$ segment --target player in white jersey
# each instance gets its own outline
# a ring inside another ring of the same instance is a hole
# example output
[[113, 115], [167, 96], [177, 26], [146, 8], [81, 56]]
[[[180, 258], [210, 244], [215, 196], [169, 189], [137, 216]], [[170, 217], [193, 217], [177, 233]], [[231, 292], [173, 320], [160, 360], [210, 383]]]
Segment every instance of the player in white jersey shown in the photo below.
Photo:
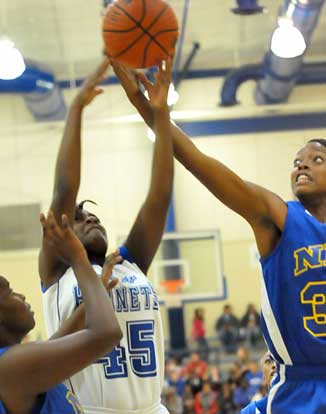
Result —
[[[68, 380], [67, 384], [77, 396], [86, 413], [143, 414], [162, 414], [167, 412], [160, 402], [164, 371], [164, 340], [158, 300], [153, 287], [145, 275], [161, 240], [171, 195], [173, 176], [173, 158], [167, 98], [168, 90], [171, 80], [171, 61], [159, 68], [154, 84], [149, 87], [149, 100], [155, 115], [155, 127], [156, 139], [154, 150], [151, 181], [148, 193], [124, 245], [120, 248], [121, 262], [113, 268], [113, 276], [119, 279], [120, 283], [110, 294], [123, 335], [121, 342], [110, 354], [104, 356], [95, 363]], [[80, 148], [81, 120], [83, 109], [102, 91], [97, 88], [109, 64], [106, 59], [95, 73], [88, 78], [70, 107], [65, 130], [56, 164], [54, 192], [51, 208], [58, 221], [62, 212], [66, 213], [76, 234], [86, 248], [90, 260], [96, 272], [101, 275], [106, 263], [107, 239], [105, 230], [97, 217], [84, 209], [82, 203], [76, 207], [76, 199], [80, 182]], [[43, 241], [39, 262], [39, 269], [43, 287], [43, 299], [46, 324], [49, 335], [74, 313], [79, 313], [81, 326], [83, 321], [83, 310], [82, 299], [74, 273], [69, 264], [59, 260]], [[81, 327], [75, 324], [74, 329]]]

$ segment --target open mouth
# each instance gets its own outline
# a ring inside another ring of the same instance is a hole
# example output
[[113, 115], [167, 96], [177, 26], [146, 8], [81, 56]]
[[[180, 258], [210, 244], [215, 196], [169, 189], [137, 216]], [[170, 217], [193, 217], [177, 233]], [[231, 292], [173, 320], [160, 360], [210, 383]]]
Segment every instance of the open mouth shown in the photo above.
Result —
[[94, 230], [96, 230], [100, 232], [102, 234], [104, 234], [104, 231], [102, 227], [100, 226], [94, 226], [90, 227], [87, 231], [87, 233], [89, 233]]
[[303, 174], [299, 174], [296, 178], [296, 183], [303, 183], [310, 182], [312, 181], [310, 177], [306, 174], [302, 173]]

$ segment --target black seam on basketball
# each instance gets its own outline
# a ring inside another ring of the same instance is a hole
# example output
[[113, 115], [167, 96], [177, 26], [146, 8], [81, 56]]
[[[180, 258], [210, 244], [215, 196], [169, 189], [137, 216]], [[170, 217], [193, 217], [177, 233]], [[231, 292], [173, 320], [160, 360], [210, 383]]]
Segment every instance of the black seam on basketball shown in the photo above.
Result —
[[[154, 39], [150, 38], [148, 43], [147, 44], [144, 49], [144, 53], [143, 57], [142, 66], [146, 67], [147, 54], [149, 47]], [[163, 33], [168, 32], [178, 32], [178, 28], [174, 29], [166, 29], [156, 33], [154, 36], [155, 37]], [[156, 42], [154, 43], [159, 43], [160, 45], [159, 40], [158, 42], [155, 38]], [[165, 53], [169, 56], [170, 56], [167, 52]], [[162, 47], [163, 49], [163, 46]]]
[[[162, 49], [165, 54], [169, 55], [167, 51], [160, 43], [156, 41], [155, 37], [148, 31], [159, 19], [169, 7], [167, 3], [159, 13], [150, 24], [150, 25], [145, 28], [136, 20], [124, 9], [121, 6], [117, 5], [115, 6], [117, 7], [125, 13], [130, 19], [136, 23], [143, 32], [143, 33], [124, 49], [114, 56], [114, 58], [120, 57], [132, 47], [146, 34], [152, 39], [152, 41], [156, 43], [158, 47]], [[146, 6], [146, 2], [145, 4], [143, 0], [144, 5], [144, 9]]]
[[139, 21], [137, 21], [132, 15], [131, 16], [127, 10], [118, 4], [115, 4], [115, 8], [116, 7], [120, 10], [132, 21], [138, 26], [141, 26], [141, 23], [144, 19], [146, 15], [146, 1], [144, 0], [142, 0], [143, 6], [143, 10], [142, 15]]
[[[132, 28], [121, 30], [115, 30], [107, 29], [103, 29], [103, 32], [118, 32], [116, 33], [123, 32], [128, 32], [133, 30], [138, 27], [138, 23], [136, 22], [132, 19], [129, 19], [133, 22], [136, 23]], [[129, 18], [131, 18], [130, 17], [123, 8], [116, 4], [114, 4], [113, 7], [115, 7], [121, 11]]]

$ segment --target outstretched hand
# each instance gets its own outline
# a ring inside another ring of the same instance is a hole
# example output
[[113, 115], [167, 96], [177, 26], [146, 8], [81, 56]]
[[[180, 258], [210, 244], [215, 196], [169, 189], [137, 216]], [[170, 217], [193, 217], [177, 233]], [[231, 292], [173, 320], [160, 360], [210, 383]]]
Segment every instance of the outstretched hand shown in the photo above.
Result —
[[122, 257], [119, 252], [119, 250], [117, 250], [105, 258], [105, 262], [102, 269], [101, 279], [103, 284], [107, 291], [109, 291], [116, 287], [119, 282], [118, 278], [114, 278], [110, 280], [112, 273], [113, 268], [114, 266], [122, 261]]
[[128, 68], [119, 63], [115, 60], [111, 58], [110, 62], [115, 74], [119, 80], [127, 95], [131, 99], [140, 92], [141, 93], [139, 86], [138, 76], [138, 72], [134, 70]]
[[98, 86], [107, 76], [107, 70], [110, 64], [110, 61], [106, 56], [101, 63], [94, 72], [87, 77], [83, 83], [75, 99], [75, 103], [76, 102], [83, 107], [87, 106], [92, 102], [95, 97], [103, 93], [103, 89]]
[[52, 211], [50, 209], [46, 218], [44, 214], [40, 214], [40, 220], [43, 230], [43, 240], [53, 247], [60, 258], [65, 262], [70, 264], [79, 259], [87, 259], [87, 254], [85, 248], [75, 234], [69, 223], [67, 215], [63, 214], [62, 216], [61, 225], [57, 222]]
[[143, 84], [148, 93], [149, 98], [152, 108], [162, 108], [167, 106], [167, 101], [169, 89], [172, 79], [172, 61], [169, 57], [168, 60], [162, 62], [154, 76], [155, 81], [152, 83], [149, 81], [145, 74], [141, 73], [138, 74], [138, 77]]

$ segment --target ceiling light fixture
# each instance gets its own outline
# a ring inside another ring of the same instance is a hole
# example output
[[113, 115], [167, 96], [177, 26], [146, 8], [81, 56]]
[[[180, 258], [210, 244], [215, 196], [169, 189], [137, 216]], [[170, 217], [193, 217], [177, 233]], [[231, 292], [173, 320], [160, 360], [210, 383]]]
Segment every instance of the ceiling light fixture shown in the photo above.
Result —
[[15, 46], [13, 42], [7, 38], [3, 37], [0, 41], [0, 79], [5, 80], [10, 80], [15, 79], [22, 75], [26, 68], [24, 60], [21, 53], [19, 51]]
[[295, 27], [292, 20], [287, 17], [279, 18], [278, 23], [279, 27], [276, 28], [272, 36], [271, 45], [271, 49], [274, 54], [279, 57], [284, 58], [294, 58], [303, 55], [306, 49], [306, 43], [304, 38], [302, 34], [299, 29]]

